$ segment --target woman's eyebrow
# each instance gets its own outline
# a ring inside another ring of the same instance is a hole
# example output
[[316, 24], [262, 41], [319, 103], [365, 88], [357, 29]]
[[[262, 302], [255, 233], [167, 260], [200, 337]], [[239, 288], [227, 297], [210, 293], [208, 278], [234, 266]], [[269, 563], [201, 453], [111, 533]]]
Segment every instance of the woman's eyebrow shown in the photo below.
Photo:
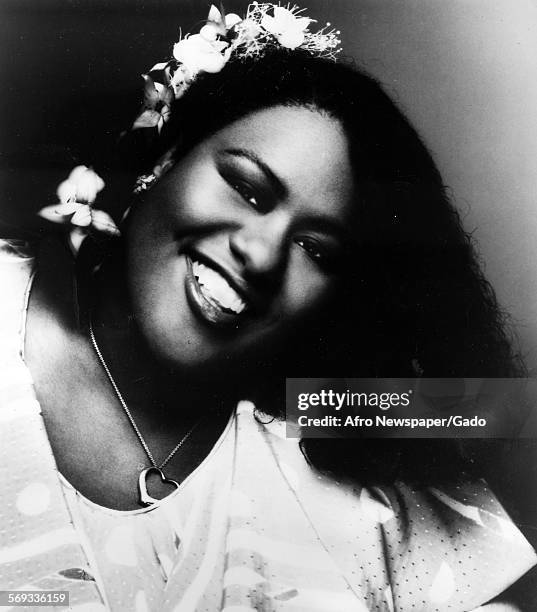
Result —
[[[285, 198], [288, 194], [288, 190], [284, 183], [258, 155], [252, 151], [244, 148], [229, 148], [222, 151], [223, 154], [246, 159], [257, 166], [270, 182], [278, 197]], [[329, 215], [322, 213], [317, 213], [311, 216], [310, 222], [313, 228], [321, 232], [325, 231], [330, 233], [341, 239], [345, 242], [349, 242], [351, 238], [347, 228], [337, 220]]]
[[258, 168], [265, 176], [270, 183], [272, 188], [276, 193], [278, 197], [283, 198], [287, 196], [288, 190], [284, 183], [272, 170], [257, 154], [250, 150], [241, 148], [230, 148], [224, 150], [223, 153], [229, 155], [246, 159], [257, 166]]
[[309, 220], [310, 226], [314, 229], [321, 232], [328, 232], [345, 243], [350, 243], [352, 240], [352, 236], [347, 225], [342, 223], [338, 220], [328, 215], [322, 213], [318, 213], [311, 216]]

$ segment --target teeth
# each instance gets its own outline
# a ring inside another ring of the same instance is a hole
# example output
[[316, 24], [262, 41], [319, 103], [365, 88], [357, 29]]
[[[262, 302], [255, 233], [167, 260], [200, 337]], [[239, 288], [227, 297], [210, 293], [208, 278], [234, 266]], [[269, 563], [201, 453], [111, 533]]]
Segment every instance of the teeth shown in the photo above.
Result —
[[192, 261], [193, 272], [205, 296], [215, 301], [221, 306], [232, 311], [239, 315], [246, 307], [245, 303], [237, 293], [229, 284], [224, 277], [214, 270], [197, 261]]

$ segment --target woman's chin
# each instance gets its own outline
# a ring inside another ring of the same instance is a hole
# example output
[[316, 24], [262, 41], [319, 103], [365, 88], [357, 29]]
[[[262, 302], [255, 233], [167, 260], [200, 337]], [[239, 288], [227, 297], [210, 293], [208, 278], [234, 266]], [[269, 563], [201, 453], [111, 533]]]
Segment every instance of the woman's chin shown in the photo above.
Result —
[[[181, 254], [174, 262], [173, 267], [165, 268], [167, 272], [146, 291], [132, 291], [135, 297], [133, 308], [139, 331], [149, 351], [158, 362], [166, 364], [166, 368], [185, 373], [194, 378], [225, 372], [232, 377], [238, 371], [242, 373], [253, 368], [267, 357], [282, 348], [282, 319], [260, 311], [244, 299], [245, 308], [238, 298], [232, 295], [226, 296], [221, 289], [216, 298], [210, 293], [212, 276], [199, 269], [195, 255]], [[218, 302], [218, 297], [229, 302], [226, 306]], [[166, 286], [162, 285], [162, 277], [169, 279]], [[210, 267], [210, 260], [205, 265]]]

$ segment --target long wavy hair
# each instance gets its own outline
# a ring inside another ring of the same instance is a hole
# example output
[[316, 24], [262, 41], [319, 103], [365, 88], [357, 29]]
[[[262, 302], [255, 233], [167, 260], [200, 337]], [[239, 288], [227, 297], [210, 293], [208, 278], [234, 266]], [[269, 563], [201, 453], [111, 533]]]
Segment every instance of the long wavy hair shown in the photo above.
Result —
[[[270, 389], [283, 389], [284, 376], [425, 377], [512, 377], [524, 375], [524, 365], [513, 346], [506, 315], [500, 310], [492, 287], [482, 273], [471, 236], [464, 231], [459, 214], [450, 201], [436, 165], [417, 132], [375, 79], [348, 63], [315, 58], [305, 52], [282, 49], [266, 52], [263, 56], [229, 61], [221, 73], [199, 76], [184, 96], [173, 104], [172, 117], [160, 138], [142, 153], [130, 141], [127, 147], [139, 170], [148, 169], [161, 154], [173, 147], [177, 160], [209, 135], [251, 112], [279, 105], [304, 106], [327, 114], [341, 122], [348, 139], [356, 189], [355, 250], [341, 272], [346, 282], [338, 299], [323, 317], [290, 341], [286, 357], [264, 363], [261, 402], [265, 411], [280, 413], [281, 406]], [[449, 440], [302, 440], [302, 448], [309, 461], [320, 469], [373, 481], [407, 477], [422, 481], [453, 477], [477, 462], [476, 458], [484, 448], [488, 454], [491, 446], [464, 444]]]

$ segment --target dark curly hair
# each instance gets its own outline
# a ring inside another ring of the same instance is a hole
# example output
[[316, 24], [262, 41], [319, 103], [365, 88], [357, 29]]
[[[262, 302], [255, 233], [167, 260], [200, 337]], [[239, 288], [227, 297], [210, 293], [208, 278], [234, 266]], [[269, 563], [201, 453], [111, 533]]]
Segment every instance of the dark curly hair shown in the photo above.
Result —
[[[265, 393], [276, 385], [281, 390], [283, 376], [426, 377], [512, 377], [524, 375], [523, 362], [512, 348], [505, 314], [499, 309], [493, 289], [481, 272], [471, 236], [464, 231], [458, 212], [449, 200], [438, 170], [430, 154], [413, 127], [375, 79], [349, 64], [313, 57], [306, 52], [276, 48], [261, 56], [231, 60], [219, 74], [200, 75], [182, 98], [173, 103], [172, 119], [148, 153], [135, 155], [136, 161], [149, 167], [160, 154], [174, 146], [177, 159], [209, 135], [250, 112], [279, 105], [305, 106], [327, 114], [340, 122], [348, 138], [356, 188], [357, 217], [354, 255], [343, 271], [346, 281], [343, 295], [324, 319], [290, 344], [287, 359], [264, 364]], [[317, 467], [338, 473], [359, 474], [362, 479], [381, 480], [410, 475], [416, 480], [434, 480], [455, 475], [475, 461], [476, 452], [453, 441], [303, 440], [302, 445], [307, 458]], [[279, 411], [265, 402], [262, 408], [273, 413]]]

